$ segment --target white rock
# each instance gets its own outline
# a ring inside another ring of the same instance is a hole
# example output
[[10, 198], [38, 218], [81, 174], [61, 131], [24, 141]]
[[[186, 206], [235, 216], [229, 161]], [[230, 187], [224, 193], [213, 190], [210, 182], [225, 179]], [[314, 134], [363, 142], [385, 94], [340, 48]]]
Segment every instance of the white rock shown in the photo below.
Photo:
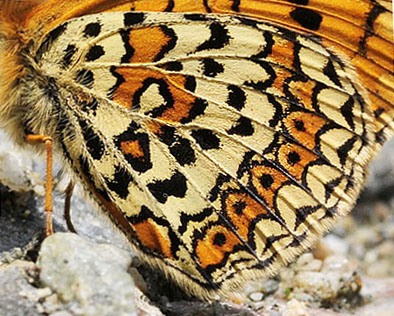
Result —
[[104, 316], [121, 315], [137, 315], [134, 300], [135, 290], [133, 281], [127, 270], [131, 262], [131, 257], [127, 252], [106, 244], [96, 244], [74, 234], [58, 233], [45, 239], [41, 248], [37, 264], [41, 268], [40, 279], [43, 285], [50, 287], [75, 315], [100, 315]]

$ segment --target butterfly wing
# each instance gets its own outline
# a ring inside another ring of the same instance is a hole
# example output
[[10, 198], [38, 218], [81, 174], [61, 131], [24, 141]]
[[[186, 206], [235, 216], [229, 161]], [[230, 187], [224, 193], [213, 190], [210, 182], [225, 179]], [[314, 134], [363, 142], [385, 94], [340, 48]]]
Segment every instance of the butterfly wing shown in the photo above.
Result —
[[[392, 1], [386, 0], [360, 0], [356, 2], [346, 1], [302, 0], [296, 1], [256, 0], [229, 1], [217, 0], [208, 1], [202, 0], [195, 1], [171, 0], [125, 0], [121, 1], [95, 0], [80, 1], [76, 0], [71, 0], [66, 2], [52, 1], [47, 1], [37, 9], [30, 23], [32, 30], [44, 25], [47, 30], [51, 30], [61, 22], [73, 17], [108, 11], [155, 11], [178, 12], [214, 13], [243, 15], [264, 21], [268, 21], [296, 31], [315, 35], [321, 39], [323, 46], [332, 48], [339, 54], [346, 56], [349, 64], [354, 68], [361, 83], [367, 91], [367, 96], [370, 101], [369, 105], [374, 116], [375, 136], [377, 143], [377, 150], [384, 141], [393, 134], [394, 108], [394, 47]], [[59, 8], [55, 14], [51, 9], [55, 5]], [[48, 15], [52, 17], [46, 23], [42, 23]]]
[[212, 297], [217, 293], [224, 294], [247, 279], [270, 275], [310, 246], [316, 238], [330, 227], [335, 218], [348, 212], [353, 205], [364, 179], [364, 169], [372, 154], [374, 121], [369, 102], [347, 62], [324, 47], [318, 38], [248, 18], [205, 14], [123, 13], [117, 12], [91, 15], [69, 20], [52, 31], [37, 50], [36, 58], [39, 68], [57, 92], [50, 96], [58, 121], [56, 142], [61, 148], [68, 162], [97, 200], [126, 234], [145, 259], [161, 268], [192, 293], [201, 297]]

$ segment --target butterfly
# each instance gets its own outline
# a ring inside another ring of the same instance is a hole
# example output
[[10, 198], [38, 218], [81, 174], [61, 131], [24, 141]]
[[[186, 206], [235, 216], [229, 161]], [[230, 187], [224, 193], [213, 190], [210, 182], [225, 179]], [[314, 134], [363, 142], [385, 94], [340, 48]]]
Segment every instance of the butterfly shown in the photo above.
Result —
[[391, 1], [380, 0], [346, 1], [300, 0], [219, 0], [205, 1], [162, 0], [4, 1], [0, 2], [0, 117], [4, 126], [17, 143], [24, 146], [29, 135], [44, 135], [68, 170], [97, 204], [126, 235], [143, 260], [163, 271], [186, 291], [203, 299], [225, 296], [248, 280], [270, 276], [307, 249], [342, 216], [351, 210], [363, 184], [368, 164], [394, 129], [394, 51]]

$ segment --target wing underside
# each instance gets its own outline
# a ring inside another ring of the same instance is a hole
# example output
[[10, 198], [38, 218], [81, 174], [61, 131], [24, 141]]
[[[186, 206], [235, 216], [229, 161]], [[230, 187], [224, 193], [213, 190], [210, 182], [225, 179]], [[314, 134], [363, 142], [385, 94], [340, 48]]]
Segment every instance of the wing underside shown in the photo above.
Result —
[[210, 14], [128, 13], [115, 12], [91, 15], [69, 20], [50, 33], [37, 53], [40, 69], [55, 80], [64, 101], [58, 109], [64, 122], [58, 141], [72, 166], [93, 191], [100, 202], [118, 214], [118, 222], [129, 234], [131, 241], [148, 260], [172, 273], [177, 281], [199, 296], [211, 296], [217, 288], [224, 293], [244, 279], [272, 274], [311, 245], [315, 239], [329, 228], [336, 217], [346, 214], [351, 208], [364, 180], [364, 170], [374, 151], [375, 119], [367, 93], [360, 86], [359, 80], [348, 59], [327, 49], [319, 37], [305, 35], [274, 25], [243, 17]]

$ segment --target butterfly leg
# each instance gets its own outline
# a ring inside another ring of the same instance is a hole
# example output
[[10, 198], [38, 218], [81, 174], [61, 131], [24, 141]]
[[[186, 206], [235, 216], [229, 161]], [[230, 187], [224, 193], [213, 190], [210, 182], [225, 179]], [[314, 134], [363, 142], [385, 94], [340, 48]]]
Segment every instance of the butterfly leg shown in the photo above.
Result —
[[45, 197], [45, 206], [46, 220], [45, 231], [47, 237], [53, 234], [53, 222], [52, 218], [53, 208], [52, 195], [53, 187], [52, 168], [53, 162], [52, 143], [52, 139], [50, 136], [42, 135], [31, 135], [31, 134], [26, 137], [27, 142], [34, 144], [41, 143], [45, 143], [46, 149], [46, 174]]
[[64, 212], [64, 216], [67, 226], [67, 227], [70, 232], [77, 233], [73, 225], [71, 218], [71, 212], [70, 208], [71, 202], [71, 198], [73, 193], [74, 187], [74, 183], [71, 179], [65, 191], [65, 201]]

